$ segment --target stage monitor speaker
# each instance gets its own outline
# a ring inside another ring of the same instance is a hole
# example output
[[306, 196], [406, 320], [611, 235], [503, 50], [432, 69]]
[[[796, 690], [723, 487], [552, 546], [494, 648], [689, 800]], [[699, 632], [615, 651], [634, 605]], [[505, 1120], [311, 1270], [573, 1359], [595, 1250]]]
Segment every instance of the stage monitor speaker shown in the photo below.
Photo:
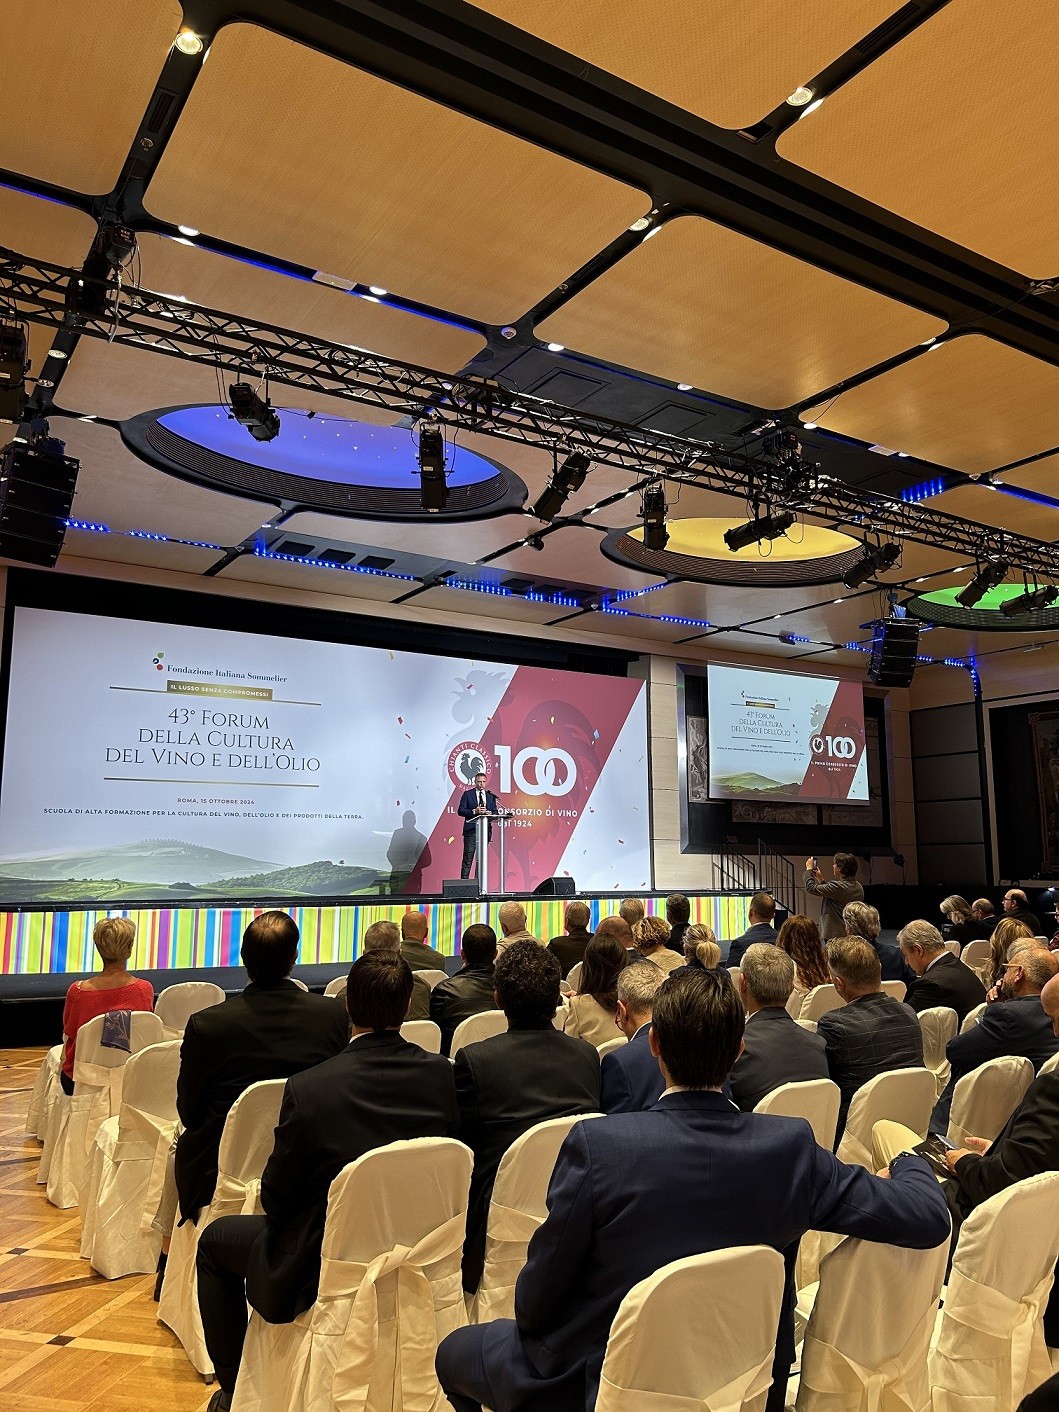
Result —
[[442, 881], [442, 896], [448, 898], [475, 899], [480, 896], [480, 887], [477, 879], [451, 879]]
[[79, 460], [63, 455], [63, 442], [48, 439], [42, 443], [22, 445], [13, 443], [0, 452], [0, 556], [50, 567], [55, 564], [63, 544], [79, 468]]
[[575, 895], [576, 889], [574, 880], [569, 877], [550, 877], [539, 883], [533, 890], [533, 896], [554, 897], [570, 897]]
[[890, 618], [875, 623], [867, 680], [877, 686], [906, 687], [910, 685], [916, 668], [920, 625], [916, 620]]

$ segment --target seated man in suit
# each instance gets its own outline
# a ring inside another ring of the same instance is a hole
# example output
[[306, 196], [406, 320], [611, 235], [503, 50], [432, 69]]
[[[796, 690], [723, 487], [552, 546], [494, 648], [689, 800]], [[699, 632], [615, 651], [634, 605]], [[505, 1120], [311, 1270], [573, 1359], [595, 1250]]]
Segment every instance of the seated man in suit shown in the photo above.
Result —
[[177, 1107], [182, 1128], [175, 1151], [175, 1178], [181, 1218], [195, 1220], [214, 1195], [219, 1145], [226, 1117], [238, 1097], [254, 1082], [289, 1077], [336, 1055], [349, 1041], [349, 1023], [344, 1007], [330, 998], [303, 992], [288, 979], [298, 956], [299, 932], [294, 920], [284, 912], [268, 911], [255, 918], [244, 932], [240, 955], [250, 981], [241, 993], [191, 1016], [183, 1033], [177, 1089]]
[[501, 930], [501, 937], [498, 942], [498, 950], [502, 951], [509, 945], [522, 940], [527, 940], [543, 947], [545, 943], [531, 934], [527, 928], [527, 916], [524, 906], [516, 901], [509, 900], [501, 904], [498, 914]]
[[[377, 950], [390, 951], [401, 954], [401, 935], [397, 924], [387, 921], [379, 921], [368, 927], [361, 944], [361, 954], [365, 955]], [[405, 1018], [410, 1021], [428, 1020], [431, 988], [428, 980], [416, 974], [415, 968], [409, 968], [413, 970], [413, 988], [411, 1001]]]
[[413, 971], [425, 969], [445, 970], [445, 958], [443, 954], [426, 944], [426, 938], [429, 932], [429, 921], [425, 913], [420, 910], [406, 912], [402, 917], [400, 925], [401, 939], [400, 947], [401, 953]]
[[742, 963], [743, 956], [749, 946], [761, 943], [776, 944], [777, 932], [774, 925], [775, 911], [775, 901], [770, 894], [762, 892], [754, 895], [751, 899], [748, 911], [748, 929], [730, 943], [724, 964], [737, 969]]
[[905, 1002], [917, 1012], [930, 1008], [943, 1006], [955, 1009], [960, 1025], [971, 1010], [986, 1001], [985, 988], [975, 972], [946, 949], [940, 931], [924, 919], [909, 922], [898, 934], [898, 942], [906, 963], [917, 977], [909, 987]]
[[618, 915], [627, 922], [631, 929], [635, 930], [637, 924], [643, 920], [646, 914], [645, 904], [641, 898], [625, 898], [620, 902]]
[[671, 928], [668, 946], [683, 959], [684, 955], [683, 938], [690, 921], [690, 903], [685, 894], [675, 893], [668, 896], [665, 901], [665, 917]]
[[958, 1033], [947, 1045], [946, 1054], [951, 1066], [950, 1079], [932, 1114], [929, 1130], [944, 1135], [948, 1127], [952, 1098], [956, 1083], [972, 1070], [994, 1058], [1019, 1055], [1032, 1061], [1035, 1071], [1059, 1049], [1059, 1040], [1053, 1032], [1052, 1022], [1041, 1001], [1041, 994], [1046, 984], [1059, 973], [1059, 956], [1043, 949], [1034, 941], [1015, 942], [1009, 950], [1007, 964], [998, 984], [996, 997], [966, 1033]]
[[562, 978], [565, 980], [573, 966], [584, 960], [584, 953], [593, 934], [587, 929], [591, 916], [589, 907], [583, 902], [577, 901], [570, 903], [566, 908], [564, 916], [565, 934], [552, 938], [548, 943], [548, 948], [559, 961], [562, 971]]
[[904, 982], [907, 988], [915, 979], [915, 974], [906, 964], [900, 949], [896, 944], [879, 940], [881, 925], [879, 911], [867, 903], [854, 901], [843, 907], [842, 916], [847, 936], [862, 938], [870, 944], [879, 956], [883, 980], [898, 980]]
[[1024, 923], [1029, 929], [1032, 935], [1042, 935], [1040, 918], [1029, 908], [1026, 892], [1019, 888], [1011, 888], [1005, 895], [1003, 901], [1003, 908], [1005, 916], [1013, 918]]
[[997, 920], [992, 902], [986, 898], [978, 898], [971, 904], [972, 923], [974, 930], [974, 939], [989, 940], [997, 924]]
[[454, 1031], [462, 1021], [473, 1015], [496, 1008], [494, 970], [497, 951], [497, 940], [493, 928], [486, 924], [473, 924], [464, 931], [461, 943], [462, 967], [455, 975], [433, 987], [430, 995], [429, 1016], [441, 1029], [441, 1053], [448, 1057]]
[[[739, 1051], [744, 1023], [741, 1003], [726, 975], [704, 969], [669, 977], [656, 994], [650, 1044], [662, 1067], [667, 1090], [650, 1110], [574, 1126], [560, 1150], [548, 1193], [548, 1217], [532, 1238], [515, 1293], [515, 1318], [455, 1331], [442, 1342], [437, 1357], [438, 1378], [455, 1412], [534, 1410], [581, 1412], [594, 1407], [608, 1332], [620, 1302], [632, 1286], [671, 1261], [722, 1247], [769, 1244], [784, 1256], [786, 1277], [767, 1412], [783, 1409], [793, 1350], [794, 1262], [799, 1239], [807, 1229], [826, 1230], [913, 1248], [932, 1248], [948, 1238], [949, 1221], [944, 1199], [925, 1161], [908, 1153], [894, 1160], [888, 1181], [841, 1163], [817, 1145], [805, 1120], [741, 1113], [724, 1098], [720, 1089]], [[710, 1332], [704, 1328], [699, 1344], [708, 1351]]]
[[346, 1004], [352, 1025], [352, 1040], [339, 1055], [287, 1081], [271, 1156], [265, 1166], [260, 1190], [264, 1216], [230, 1216], [212, 1222], [200, 1236], [197, 1265], [199, 1303], [206, 1344], [221, 1387], [209, 1404], [210, 1412], [226, 1412], [234, 1390], [247, 1324], [247, 1300], [269, 1323], [288, 1323], [314, 1304], [318, 1288], [328, 1189], [343, 1167], [371, 1150], [405, 1139], [455, 1136], [458, 1124], [452, 1068], [449, 1061], [401, 1038], [400, 1031], [412, 995], [412, 971], [392, 948], [380, 948], [361, 956], [348, 974]]
[[839, 1087], [841, 1096], [836, 1142], [842, 1135], [850, 1102], [858, 1089], [881, 1072], [923, 1065], [923, 1041], [919, 1021], [907, 1005], [888, 996], [881, 988], [881, 965], [874, 949], [860, 938], [840, 938], [828, 944], [827, 953], [834, 986], [846, 1004], [819, 1017], [817, 1034], [824, 1039], [829, 1075]]
[[754, 943], [745, 953], [737, 987], [747, 1015], [741, 1056], [736, 1060], [730, 1076], [732, 1097], [741, 1110], [750, 1113], [769, 1092], [787, 1082], [800, 1082], [829, 1077], [824, 1039], [797, 1024], [785, 1008], [794, 986], [795, 966], [791, 958], [771, 943]]
[[658, 1063], [650, 1049], [649, 1040], [654, 995], [665, 979], [665, 973], [651, 961], [640, 960], [620, 970], [617, 980], [617, 1004], [616, 1025], [629, 1042], [606, 1055], [601, 1060], [601, 1108], [604, 1113], [641, 1111], [653, 1105], [661, 1095], [664, 1085]]
[[477, 1289], [482, 1273], [489, 1201], [499, 1162], [510, 1145], [529, 1128], [547, 1119], [599, 1111], [599, 1060], [596, 1050], [584, 1040], [560, 1033], [552, 1024], [560, 997], [560, 970], [558, 960], [533, 940], [511, 944], [496, 961], [494, 979], [497, 1002], [508, 1018], [508, 1032], [465, 1046], [456, 1056], [454, 1070], [460, 1117], [460, 1139], [475, 1152], [463, 1265], [464, 1289], [471, 1293]]

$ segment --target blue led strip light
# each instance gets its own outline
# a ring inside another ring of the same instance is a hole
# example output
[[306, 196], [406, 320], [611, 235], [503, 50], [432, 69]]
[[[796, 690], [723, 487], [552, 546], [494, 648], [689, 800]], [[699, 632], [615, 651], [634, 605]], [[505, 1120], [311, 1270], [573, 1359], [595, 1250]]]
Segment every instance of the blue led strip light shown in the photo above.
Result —
[[223, 552], [226, 546], [210, 542], [198, 541], [141, 530], [116, 531], [103, 524], [72, 519], [65, 519], [61, 522], [68, 529], [84, 532], [112, 534], [118, 537], [125, 537], [197, 547]]
[[373, 568], [352, 563], [340, 564], [331, 561], [270, 551], [257, 544], [254, 549], [254, 556], [266, 559], [302, 564], [312, 567], [358, 573], [409, 582], [418, 582], [414, 575], [397, 573]]
[[616, 594], [613, 599], [606, 599], [599, 604], [598, 611], [605, 614], [657, 622], [661, 622], [691, 627], [710, 628], [714, 626], [710, 621], [694, 619], [675, 615], [656, 615], [633, 612], [613, 605], [621, 596]]
[[932, 480], [919, 483], [901, 491], [900, 496], [901, 502], [917, 504], [944, 492], [947, 488], [944, 479], [937, 478]]

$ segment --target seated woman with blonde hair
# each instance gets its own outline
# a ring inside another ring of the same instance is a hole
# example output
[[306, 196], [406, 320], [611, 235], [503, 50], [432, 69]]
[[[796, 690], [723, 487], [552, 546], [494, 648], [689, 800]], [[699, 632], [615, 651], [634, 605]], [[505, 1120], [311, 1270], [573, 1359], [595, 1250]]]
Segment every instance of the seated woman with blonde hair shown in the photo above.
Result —
[[616, 1037], [617, 979], [619, 972], [629, 964], [630, 959], [628, 949], [617, 936], [600, 931], [587, 945], [576, 993], [570, 997], [570, 1006], [564, 1021], [563, 1029], [566, 1034], [581, 1038], [593, 1045], [598, 1046]]
[[721, 950], [713, 930], [710, 926], [704, 923], [693, 923], [684, 932], [684, 947], [686, 963], [682, 970], [713, 970], [719, 965], [721, 958]]
[[119, 1010], [152, 1011], [154, 1004], [153, 988], [148, 981], [130, 975], [127, 964], [132, 952], [136, 934], [135, 924], [128, 918], [111, 917], [101, 919], [95, 926], [92, 939], [103, 964], [102, 972], [74, 983], [67, 992], [63, 1014], [64, 1056], [60, 1077], [64, 1093], [73, 1094], [73, 1069], [76, 1035], [81, 1026], [100, 1015]]
[[651, 915], [643, 918], [633, 926], [633, 932], [636, 948], [643, 958], [651, 961], [667, 974], [674, 970], [683, 966], [684, 962], [679, 954], [668, 946], [671, 928], [662, 917]]
[[786, 1007], [789, 1014], [796, 1020], [800, 1017], [803, 1004], [811, 990], [819, 985], [830, 984], [832, 979], [817, 923], [805, 915], [794, 915], [787, 918], [779, 930], [776, 945], [791, 958], [795, 966], [795, 984]]

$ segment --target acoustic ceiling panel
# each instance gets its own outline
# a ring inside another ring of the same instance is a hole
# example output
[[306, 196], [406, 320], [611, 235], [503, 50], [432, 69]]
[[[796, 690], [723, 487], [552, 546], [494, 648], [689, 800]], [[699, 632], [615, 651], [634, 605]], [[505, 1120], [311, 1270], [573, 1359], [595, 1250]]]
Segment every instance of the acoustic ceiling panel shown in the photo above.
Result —
[[529, 602], [522, 598], [507, 598], [438, 587], [421, 594], [409, 607], [458, 614], [462, 618], [481, 617], [542, 626], [569, 613], [569, 609], [558, 608], [553, 605]]
[[[413, 586], [401, 580], [351, 573], [321, 566], [285, 562], [247, 554], [236, 560], [217, 576], [218, 580], [271, 586], [308, 593], [369, 601], [392, 601]], [[356, 602], [345, 605], [344, 611], [357, 611]]]
[[[237, 23], [222, 29], [146, 194], [146, 204], [154, 214], [228, 240], [485, 322], [506, 323], [534, 304], [650, 208], [648, 197], [628, 186], [263, 29]], [[277, 92], [298, 95], [276, 122]]]
[[1044, 506], [1035, 501], [1025, 500], [985, 485], [958, 486], [928, 501], [931, 509], [1042, 540], [1059, 539], [1059, 507]]
[[61, 569], [76, 570], [76, 561], [85, 559], [117, 564], [133, 564], [153, 569], [200, 575], [215, 562], [218, 556], [214, 551], [178, 544], [115, 536], [107, 536], [75, 530], [69, 530], [58, 562]]
[[820, 0], [806, 0], [795, 6], [780, 0], [715, 0], [707, 5], [695, 0], [658, 0], [647, 6], [634, 0], [611, 0], [604, 11], [591, 0], [477, 0], [478, 7], [593, 65], [722, 127], [738, 128], [755, 123], [899, 8], [895, 0], [846, 0], [839, 6]]
[[54, 0], [5, 0], [0, 7], [0, 53], [6, 56], [0, 88], [0, 167], [86, 193], [106, 193], [113, 188], [183, 17], [178, 0]]
[[658, 580], [658, 576], [644, 574], [621, 566], [604, 559], [599, 549], [601, 538], [597, 532], [578, 526], [564, 526], [544, 536], [542, 549], [538, 551], [529, 546], [519, 547], [493, 561], [490, 567], [528, 577], [540, 575], [557, 581], [596, 587], [601, 585], [615, 589], [644, 587]]
[[561, 343], [598, 358], [763, 407], [785, 408], [941, 332], [946, 326], [938, 319], [696, 216], [674, 219], [542, 322], [536, 331], [540, 338]]
[[810, 413], [823, 427], [969, 473], [981, 473], [1059, 445], [1059, 368], [981, 335], [965, 335], [945, 343], [841, 395], [825, 408]]
[[244, 319], [288, 328], [333, 343], [356, 346], [390, 358], [445, 372], [457, 372], [486, 345], [481, 334], [349, 294], [332, 287], [294, 278], [164, 237], [144, 234], [139, 243], [142, 262], [142, 286], [153, 291], [180, 295], [192, 302], [238, 315]]
[[935, 233], [1034, 277], [1051, 277], [1059, 268], [1059, 193], [1044, 176], [1059, 164], [1059, 111], [1052, 59], [1059, 45], [1059, 8], [1033, 0], [957, 0], [942, 9], [778, 138], [780, 155]]

